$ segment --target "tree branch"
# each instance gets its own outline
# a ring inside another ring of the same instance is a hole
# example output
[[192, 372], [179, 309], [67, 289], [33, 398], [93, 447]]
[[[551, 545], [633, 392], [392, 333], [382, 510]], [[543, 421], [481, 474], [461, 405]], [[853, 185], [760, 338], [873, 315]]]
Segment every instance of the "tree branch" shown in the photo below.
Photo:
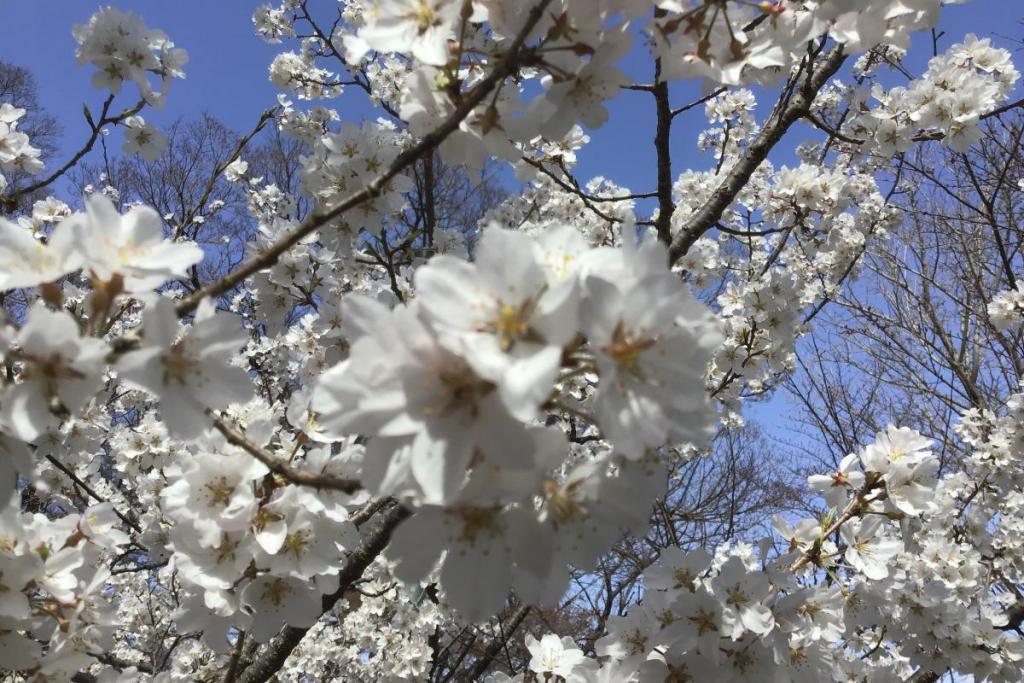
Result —
[[[80, 487], [92, 498], [101, 503], [106, 503], [107, 500], [94, 491], [89, 485], [82, 480], [70, 469], [50, 454], [45, 456], [52, 464], [71, 479], [74, 483]], [[116, 508], [112, 506], [113, 511], [120, 519], [137, 533], [141, 533], [142, 529], [136, 521]]]
[[[334, 593], [323, 595], [322, 606], [324, 614], [330, 610], [362, 575], [366, 569], [387, 545], [395, 528], [411, 514], [404, 506], [396, 505], [389, 509], [374, 527], [364, 536], [362, 541], [349, 557], [339, 576], [339, 587]], [[286, 626], [266, 647], [259, 657], [245, 668], [236, 679], [237, 683], [266, 683], [278, 672], [291, 653], [299, 644], [309, 629], [290, 626]]]
[[101, 136], [105, 125], [110, 124], [117, 124], [142, 110], [145, 105], [145, 100], [141, 100], [135, 105], [112, 117], [106, 116], [115, 97], [112, 93], [104, 102], [98, 123], [94, 123], [87, 108], [86, 117], [91, 129], [91, 133], [85, 144], [64, 164], [48, 176], [22, 188], [13, 190], [8, 194], [0, 197], [0, 206], [14, 206], [19, 197], [32, 193], [49, 185], [73, 167], [87, 154], [91, 151]]
[[195, 218], [198, 213], [206, 203], [215, 187], [217, 180], [229, 165], [238, 159], [244, 149], [248, 144], [265, 126], [276, 114], [280, 107], [276, 106], [264, 111], [253, 129], [238, 141], [228, 158], [215, 165], [202, 194], [193, 207], [185, 212], [175, 231], [175, 237], [181, 237], [184, 230]]
[[825, 55], [821, 62], [795, 90], [791, 99], [783, 106], [774, 119], [769, 121], [749, 146], [745, 157], [736, 163], [706, 203], [687, 220], [672, 241], [669, 251], [669, 262], [674, 263], [687, 253], [694, 243], [720, 220], [724, 212], [746, 185], [757, 168], [794, 123], [808, 114], [815, 95], [839, 69], [846, 59], [842, 46], [837, 46]]
[[244, 434], [230, 426], [219, 416], [210, 410], [206, 412], [212, 420], [214, 428], [227, 438], [229, 442], [247, 452], [267, 467], [274, 473], [297, 485], [321, 489], [335, 490], [350, 494], [361, 490], [362, 486], [358, 481], [324, 474], [320, 474], [294, 467], [248, 440]]
[[313, 212], [294, 229], [283, 236], [266, 250], [227, 275], [198, 290], [179, 302], [177, 309], [179, 316], [186, 315], [196, 308], [203, 298], [219, 296], [229, 291], [253, 274], [274, 264], [282, 255], [305, 237], [351, 209], [380, 195], [389, 181], [439, 146], [461, 123], [505, 78], [514, 73], [525, 53], [533, 51], [522, 49], [525, 42], [552, 0], [541, 0], [532, 9], [524, 25], [511, 44], [508, 51], [489, 74], [470, 90], [444, 122], [414, 145], [400, 154], [387, 169], [361, 190], [351, 195], [329, 210]]
[[500, 630], [499, 636], [491, 641], [480, 658], [476, 660], [465, 680], [470, 681], [482, 680], [484, 674], [493, 661], [502, 650], [515, 632], [523, 622], [531, 609], [529, 605], [523, 605], [513, 613], [506, 628]]
[[[670, 245], [672, 240], [671, 229], [672, 218], [674, 213], [672, 164], [670, 147], [672, 122], [674, 117], [671, 108], [668, 82], [662, 78], [662, 61], [659, 56], [655, 61], [655, 74], [652, 92], [656, 108], [656, 128], [654, 142], [657, 158], [657, 180], [658, 214], [655, 220], [655, 227], [658, 238], [663, 244]], [[654, 12], [655, 19], [662, 17], [667, 11], [657, 7]]]

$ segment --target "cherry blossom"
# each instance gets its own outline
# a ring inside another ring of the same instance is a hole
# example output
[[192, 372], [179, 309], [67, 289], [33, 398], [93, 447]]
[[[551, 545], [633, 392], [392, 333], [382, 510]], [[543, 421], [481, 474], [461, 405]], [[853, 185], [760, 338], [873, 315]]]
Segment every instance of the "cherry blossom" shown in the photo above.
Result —
[[125, 142], [122, 149], [127, 154], [135, 153], [148, 161], [155, 161], [168, 146], [168, 139], [158, 128], [146, 123], [139, 115], [125, 119]]
[[118, 375], [130, 385], [151, 393], [160, 400], [161, 416], [169, 431], [183, 439], [197, 438], [207, 422], [205, 411], [247, 401], [252, 395], [251, 383], [243, 369], [230, 366], [230, 361], [246, 341], [238, 322], [229, 314], [216, 312], [214, 304], [208, 300], [201, 305], [191, 326], [180, 335], [172, 302], [162, 296], [152, 299], [143, 316], [143, 348], [125, 354], [117, 364]]
[[[999, 683], [1024, 677], [1020, 595], [1024, 579], [1024, 400], [1013, 356], [1024, 310], [1015, 250], [981, 276], [955, 345], [988, 334], [1008, 381], [983, 368], [938, 429], [915, 424], [893, 399], [871, 394], [886, 410], [857, 412], [858, 428], [806, 445], [806, 494], [734, 534], [733, 519], [704, 518], [685, 507], [705, 482], [684, 480], [757, 416], [751, 406], [795, 377], [809, 344], [843, 332], [842, 296], [893, 275], [872, 251], [910, 224], [908, 165], [930, 163], [927, 145], [966, 156], [997, 142], [1019, 74], [998, 40], [933, 32], [924, 68], [911, 34], [938, 26], [940, 0], [791, 0], [765, 3], [683, 0], [342, 0], [325, 25], [306, 2], [283, 0], [254, 8], [251, 29], [275, 51], [265, 77], [282, 92], [254, 129], [211, 163], [208, 189], [157, 211], [113, 173], [78, 165], [110, 129], [125, 133], [120, 154], [155, 161], [169, 144], [144, 109], [168, 104], [170, 80], [184, 77], [185, 52], [134, 14], [103, 7], [72, 33], [103, 104], [85, 107], [85, 150], [45, 176], [46, 141], [29, 134], [37, 111], [0, 102], [0, 352], [0, 666], [29, 681], [433, 680], [446, 677], [502, 681], [934, 681], [945, 675]], [[625, 188], [616, 164], [585, 177], [620, 98], [654, 96], [652, 132], [657, 166], [647, 187]], [[974, 178], [995, 233], [998, 205], [1019, 203], [1018, 173], [1009, 166], [1001, 178]], [[672, 163], [676, 117], [685, 117], [701, 162], [685, 171]], [[733, 481], [787, 465], [767, 447]], [[70, 169], [83, 173], [84, 198], [66, 193]], [[690, 78], [705, 90], [688, 105], [676, 101]], [[679, 518], [702, 527], [696, 536], [678, 538]], [[345, 94], [374, 108], [355, 120]], [[282, 160], [258, 146], [269, 129]]]
[[152, 208], [141, 206], [133, 207], [124, 215], [119, 214], [113, 203], [104, 195], [96, 194], [86, 199], [86, 212], [73, 215], [67, 222], [77, 234], [81, 246], [79, 251], [85, 255], [84, 267], [103, 281], [109, 281], [116, 275], [121, 276], [124, 290], [131, 292], [150, 290], [172, 278], [184, 276], [188, 268], [203, 259], [202, 251], [192, 242], [177, 243], [164, 239], [162, 220]]
[[4, 273], [0, 277], [0, 287], [7, 289], [36, 286], [56, 281], [63, 276], [79, 268], [83, 260], [82, 254], [75, 244], [76, 236], [72, 224], [66, 221], [58, 224], [44, 243], [37, 239], [23, 226], [0, 218], [0, 264]]
[[0, 410], [0, 419], [20, 440], [31, 441], [60, 424], [63, 418], [79, 412], [100, 387], [108, 346], [100, 339], [83, 337], [73, 317], [64, 311], [53, 312], [38, 301], [29, 312], [28, 321], [8, 342], [14, 347], [7, 356], [13, 362], [21, 362], [21, 381], [6, 390]]

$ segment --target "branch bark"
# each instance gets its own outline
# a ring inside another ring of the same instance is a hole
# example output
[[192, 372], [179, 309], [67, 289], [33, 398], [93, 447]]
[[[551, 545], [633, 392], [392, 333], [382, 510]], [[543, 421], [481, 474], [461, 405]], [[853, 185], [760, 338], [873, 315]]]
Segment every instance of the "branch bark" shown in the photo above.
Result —
[[[359, 546], [352, 553], [340, 573], [339, 587], [335, 592], [323, 596], [322, 602], [323, 613], [329, 611], [362, 575], [366, 569], [387, 545], [395, 528], [411, 514], [404, 506], [396, 505], [388, 510], [365, 536]], [[286, 626], [278, 635], [274, 637], [259, 656], [241, 671], [236, 679], [237, 683], [266, 683], [280, 670], [284, 663], [310, 629]]]
[[350, 494], [361, 490], [362, 486], [359, 481], [324, 474], [320, 474], [292, 466], [248, 440], [243, 434], [229, 425], [212, 411], [208, 411], [208, 415], [212, 420], [213, 425], [229, 442], [250, 454], [274, 473], [294, 484], [314, 488], [335, 490]]
[[715, 225], [739, 193], [747, 184], [755, 171], [794, 123], [810, 113], [810, 107], [816, 95], [832, 76], [836, 74], [846, 58], [841, 46], [836, 46], [829, 51], [820, 62], [796, 88], [790, 100], [782, 106], [769, 121], [750, 145], [746, 156], [730, 170], [706, 203], [687, 220], [672, 241], [669, 251], [669, 262], [673, 264], [686, 254], [696, 241]]
[[[100, 503], [104, 503], [108, 502], [105, 498], [96, 493], [87, 483], [82, 480], [69, 468], [52, 455], [47, 455], [45, 458], [67, 476], [88, 495]], [[141, 533], [142, 529], [138, 523], [133, 518], [117, 509], [116, 506], [112, 506], [113, 512], [127, 525], [137, 533]]]
[[500, 653], [515, 632], [524, 621], [530, 610], [530, 606], [525, 605], [518, 608], [512, 615], [506, 629], [502, 629], [500, 635], [489, 643], [482, 656], [475, 662], [466, 679], [468, 681], [481, 680], [484, 674], [493, 661]]
[[94, 122], [87, 108], [85, 112], [86, 118], [91, 130], [90, 136], [82, 147], [64, 164], [47, 176], [22, 188], [14, 188], [9, 194], [0, 196], [0, 207], [8, 206], [13, 207], [19, 198], [48, 186], [62, 176], [73, 167], [94, 148], [95, 144], [102, 136], [104, 127], [110, 124], [117, 124], [141, 111], [146, 104], [145, 100], [141, 100], [133, 106], [112, 117], [108, 116], [109, 111], [115, 97], [112, 93], [104, 102], [98, 122]]
[[[657, 157], [657, 184], [658, 214], [655, 224], [658, 240], [667, 245], [672, 243], [671, 224], [675, 208], [672, 194], [673, 190], [673, 181], [671, 151], [671, 128], [674, 116], [671, 106], [668, 82], [662, 78], [662, 61], [660, 57], [655, 60], [655, 81], [652, 91], [656, 106], [656, 129], [654, 141]], [[665, 10], [655, 9], [655, 17], [664, 16]]]

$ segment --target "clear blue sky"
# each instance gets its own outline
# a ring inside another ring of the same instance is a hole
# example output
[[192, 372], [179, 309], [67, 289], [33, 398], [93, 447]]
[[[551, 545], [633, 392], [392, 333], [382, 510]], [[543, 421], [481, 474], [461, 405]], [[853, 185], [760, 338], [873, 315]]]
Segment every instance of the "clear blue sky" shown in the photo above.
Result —
[[[282, 46], [266, 45], [252, 31], [251, 14], [259, 2], [255, 0], [123, 0], [109, 4], [140, 14], [148, 25], [163, 29], [190, 54], [186, 80], [173, 83], [166, 110], [146, 113], [147, 119], [159, 125], [177, 117], [208, 112], [240, 131], [251, 126], [260, 112], [275, 101], [276, 91], [267, 80], [267, 67]], [[76, 64], [71, 27], [86, 20], [101, 3], [90, 0], [0, 0], [0, 58], [31, 68], [39, 78], [42, 104], [65, 125], [65, 145], [73, 145], [85, 135], [81, 111], [83, 102], [96, 107], [103, 95], [89, 86], [89, 68]], [[654, 189], [654, 166], [652, 161], [653, 103], [646, 93], [627, 92], [611, 105], [612, 121], [593, 136], [594, 142], [581, 158], [580, 177], [602, 174], [639, 192]], [[998, 34], [1021, 38], [1022, 0], [975, 0], [967, 4], [947, 7], [940, 29], [947, 31], [944, 46], [971, 31], [983, 36]], [[696, 133], [703, 121], [701, 111], [679, 118], [674, 142], [678, 171], [692, 165], [705, 167], [710, 161], [696, 154]], [[373, 115], [362, 95], [355, 93], [335, 105], [344, 119], [357, 120]], [[640, 81], [650, 81], [651, 67], [639, 50], [629, 57], [626, 70]], [[700, 92], [695, 84], [673, 85], [675, 105]], [[922, 33], [914, 40], [923, 62], [930, 38]], [[313, 0], [313, 6], [330, 11], [336, 0]]]

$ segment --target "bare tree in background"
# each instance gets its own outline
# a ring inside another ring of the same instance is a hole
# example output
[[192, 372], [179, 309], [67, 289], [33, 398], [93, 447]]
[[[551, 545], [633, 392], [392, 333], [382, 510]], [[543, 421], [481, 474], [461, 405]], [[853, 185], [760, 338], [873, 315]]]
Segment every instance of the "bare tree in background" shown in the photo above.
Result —
[[489, 210], [499, 205], [508, 195], [499, 173], [499, 165], [491, 161], [484, 166], [479, 178], [468, 179], [463, 169], [442, 163], [439, 153], [435, 152], [415, 167], [414, 179], [415, 189], [411, 197], [409, 209], [403, 216], [402, 221], [409, 230], [422, 230], [424, 234], [424, 248], [432, 249], [436, 230], [451, 230], [461, 233], [470, 241], [479, 222]]
[[[18, 108], [26, 110], [25, 116], [19, 121], [19, 129], [28, 135], [34, 146], [41, 150], [40, 158], [48, 165], [54, 158], [57, 152], [62, 130], [57, 120], [43, 110], [38, 97], [38, 86], [31, 70], [0, 59], [0, 104], [6, 103]], [[47, 193], [41, 191], [19, 197], [19, 202], [14, 208], [18, 211], [22, 211], [31, 206], [34, 201]], [[8, 180], [14, 185], [28, 177], [24, 172], [15, 171], [8, 174]]]
[[[739, 428], [721, 430], [714, 438], [706, 455], [692, 458], [678, 457], [668, 476], [667, 491], [652, 510], [650, 530], [642, 537], [623, 537], [610, 552], [602, 557], [593, 571], [572, 570], [572, 588], [557, 608], [528, 610], [514, 604], [489, 624], [463, 627], [459, 631], [436, 635], [434, 682], [475, 680], [472, 675], [478, 663], [489, 662], [492, 670], [521, 672], [530, 658], [521, 638], [509, 639], [510, 631], [518, 628], [530, 633], [546, 632], [571, 633], [583, 650], [592, 654], [609, 618], [623, 615], [644, 596], [641, 576], [665, 548], [676, 545], [685, 549], [700, 547], [710, 549], [725, 543], [764, 537], [772, 515], [800, 504], [802, 494], [790, 485], [789, 468], [772, 450], [772, 444], [753, 422]], [[497, 654], [491, 651], [496, 642], [502, 644]]]
[[934, 146], [899, 161], [899, 200], [905, 210], [903, 225], [881, 241], [865, 261], [860, 281], [843, 294], [799, 355], [800, 372], [787, 384], [792, 398], [802, 406], [803, 440], [797, 447], [809, 467], [830, 467], [889, 423], [910, 426], [937, 440], [945, 464], [952, 464], [964, 453], [952, 427], [963, 410], [993, 410], [1018, 388], [1018, 378], [1024, 368], [1024, 338], [1020, 330], [999, 330], [990, 319], [987, 305], [997, 293], [1016, 287], [1024, 269], [1024, 210], [1011, 191], [1024, 176], [1024, 118], [1014, 110], [986, 122], [984, 139], [966, 155]]
[[103, 155], [101, 161], [83, 164], [70, 174], [69, 181], [79, 195], [107, 184], [116, 189], [122, 202], [139, 201], [155, 208], [164, 218], [168, 233], [195, 241], [202, 245], [209, 256], [191, 273], [191, 287], [196, 288], [216, 277], [244, 257], [240, 246], [252, 236], [254, 227], [246, 209], [245, 193], [222, 177], [223, 159], [231, 159], [242, 138], [209, 114], [195, 121], [180, 119], [165, 128], [168, 141], [167, 150], [154, 162], [147, 162], [136, 156], [112, 156], [112, 143], [103, 140]]

